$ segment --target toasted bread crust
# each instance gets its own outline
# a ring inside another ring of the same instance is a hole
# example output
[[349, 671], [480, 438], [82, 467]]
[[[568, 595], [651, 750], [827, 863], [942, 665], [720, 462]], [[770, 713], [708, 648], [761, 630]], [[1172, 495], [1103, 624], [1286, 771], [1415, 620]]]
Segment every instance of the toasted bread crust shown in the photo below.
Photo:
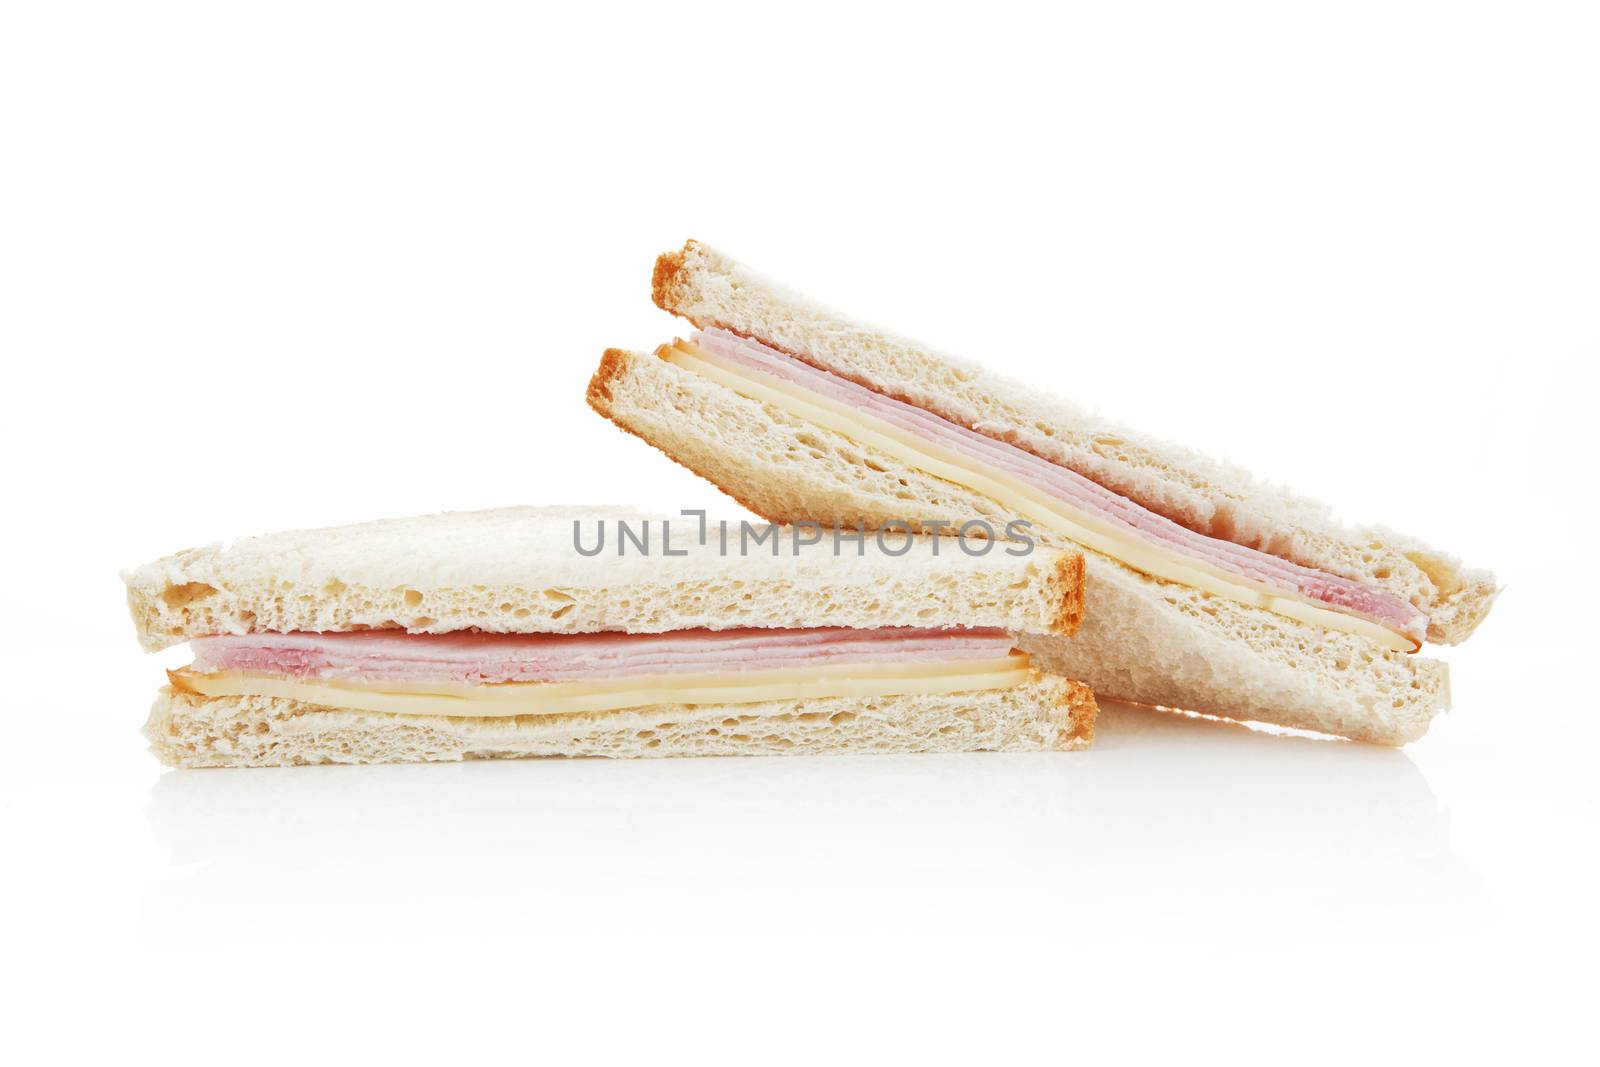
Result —
[[[1059, 705], [1067, 712], [1069, 727], [1063, 747], [1089, 746], [1093, 742], [1098, 711], [1098, 706], [1092, 691], [1086, 684], [1071, 679]], [[1081, 567], [1081, 557], [1077, 557]]]
[[676, 314], [677, 294], [681, 288], [679, 278], [685, 266], [687, 256], [699, 243], [691, 239], [686, 241], [682, 251], [665, 253], [657, 257], [652, 276], [652, 298], [654, 303], [662, 309]]
[[1082, 554], [1070, 553], [1059, 560], [1051, 580], [1052, 588], [1060, 594], [1060, 609], [1051, 632], [1063, 636], [1071, 636], [1077, 633], [1083, 622], [1085, 586], [1085, 563]]
[[610, 347], [603, 354], [599, 365], [588, 385], [586, 392], [586, 401], [594, 410], [603, 412], [599, 405], [611, 401], [611, 384], [624, 372], [627, 354], [625, 350]]

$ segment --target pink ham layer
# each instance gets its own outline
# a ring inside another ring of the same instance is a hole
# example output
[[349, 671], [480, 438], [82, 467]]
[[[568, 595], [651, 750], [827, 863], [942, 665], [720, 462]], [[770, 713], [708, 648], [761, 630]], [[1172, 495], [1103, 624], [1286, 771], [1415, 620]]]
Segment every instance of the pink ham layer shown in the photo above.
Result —
[[1426, 633], [1427, 617], [1407, 601], [1344, 578], [1287, 561], [1260, 551], [1192, 531], [1074, 472], [1017, 447], [976, 432], [926, 410], [875, 391], [757, 342], [724, 330], [712, 329], [693, 334], [695, 345], [741, 367], [775, 377], [869, 414], [921, 439], [943, 447], [963, 457], [1004, 472], [1047, 495], [1099, 517], [1147, 541], [1275, 589], [1291, 592], [1402, 633], [1420, 645]]
[[481, 633], [415, 634], [394, 630], [341, 633], [261, 633], [198, 638], [191, 641], [197, 671], [233, 670], [331, 680], [483, 683], [594, 680], [668, 673], [813, 668], [859, 663], [979, 660], [1005, 657], [1014, 646], [1010, 635], [1001, 629], [817, 628], [787, 629], [684, 630], [658, 634], [485, 634]]

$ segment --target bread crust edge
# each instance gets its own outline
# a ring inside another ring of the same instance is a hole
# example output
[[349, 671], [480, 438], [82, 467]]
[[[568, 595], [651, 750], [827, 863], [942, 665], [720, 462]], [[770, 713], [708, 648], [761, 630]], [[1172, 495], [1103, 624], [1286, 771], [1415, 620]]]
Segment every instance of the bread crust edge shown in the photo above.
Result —
[[701, 246], [694, 239], [688, 239], [680, 251], [663, 253], [658, 256], [653, 269], [651, 285], [653, 302], [661, 309], [674, 314], [682, 314], [677, 309], [677, 296], [682, 287], [682, 274], [686, 269], [688, 257], [696, 252]]

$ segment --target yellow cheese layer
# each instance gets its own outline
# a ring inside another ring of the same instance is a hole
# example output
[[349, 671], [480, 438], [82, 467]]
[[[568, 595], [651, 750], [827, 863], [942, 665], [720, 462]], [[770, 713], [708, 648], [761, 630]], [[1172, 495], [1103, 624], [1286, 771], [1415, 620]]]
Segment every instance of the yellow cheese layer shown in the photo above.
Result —
[[611, 711], [657, 704], [733, 704], [820, 698], [936, 694], [1008, 688], [1027, 682], [1034, 674], [1026, 654], [1015, 651], [1002, 658], [969, 661], [844, 664], [830, 667], [661, 674], [606, 680], [539, 683], [457, 684], [363, 683], [293, 679], [281, 676], [232, 671], [201, 673], [186, 669], [167, 672], [174, 688], [208, 697], [239, 696], [278, 697], [335, 708], [408, 715], [499, 717]]
[[1014, 514], [1048, 528], [1143, 573], [1327, 629], [1358, 634], [1394, 650], [1416, 652], [1419, 646], [1413, 639], [1377, 623], [1340, 612], [1306, 598], [1240, 576], [1131, 535], [1099, 517], [1046, 494], [1012, 476], [909, 433], [870, 414], [771, 375], [755, 372], [684, 341], [658, 350], [663, 359], [753, 399], [770, 404], [804, 420], [891, 455], [907, 465], [991, 497]]

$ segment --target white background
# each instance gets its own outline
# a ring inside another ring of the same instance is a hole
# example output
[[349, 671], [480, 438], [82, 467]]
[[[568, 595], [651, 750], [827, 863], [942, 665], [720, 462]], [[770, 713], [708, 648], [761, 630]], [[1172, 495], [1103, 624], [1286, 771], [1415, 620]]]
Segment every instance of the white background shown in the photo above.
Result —
[[[23, 3], [0, 14], [0, 315], [6, 491], [3, 970], [6, 1045], [28, 1063], [80, 1055], [185, 1062], [570, 1060], [582, 1054], [768, 1060], [1035, 1058], [1426, 1062], [1462, 1053], [1549, 1062], [1593, 1055], [1596, 853], [1593, 576], [1595, 360], [1600, 350], [1600, 43], [1592, 4], [802, 5]], [[649, 348], [683, 329], [648, 301], [652, 257], [694, 235], [821, 299], [1196, 446], [1496, 569], [1509, 587], [1479, 634], [1450, 659], [1456, 709], [1398, 752], [1107, 708], [1095, 751], [1081, 756], [576, 763], [163, 773], [137, 733], [170, 654], [138, 653], [116, 572], [181, 547], [281, 528], [507, 503], [590, 502], [737, 510], [707, 486], [590, 413], [580, 396], [603, 347]]]

